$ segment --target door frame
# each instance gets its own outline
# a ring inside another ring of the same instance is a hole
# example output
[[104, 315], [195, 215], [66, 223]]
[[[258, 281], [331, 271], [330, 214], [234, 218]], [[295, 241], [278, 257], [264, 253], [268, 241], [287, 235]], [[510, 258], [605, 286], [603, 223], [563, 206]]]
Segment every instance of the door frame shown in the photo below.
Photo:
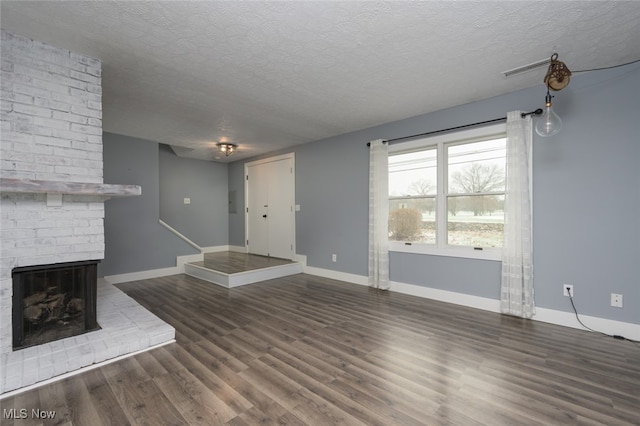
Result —
[[245, 248], [245, 252], [249, 254], [249, 246], [247, 242], [250, 238], [249, 231], [249, 216], [248, 212], [249, 204], [249, 193], [248, 168], [254, 166], [267, 163], [272, 162], [290, 159], [292, 171], [291, 174], [291, 186], [292, 192], [291, 197], [293, 203], [291, 207], [293, 209], [291, 217], [292, 217], [291, 227], [292, 243], [293, 248], [292, 253], [292, 260], [294, 260], [297, 255], [296, 246], [296, 236], [295, 232], [296, 216], [295, 182], [295, 152], [284, 154], [244, 163], [244, 196]]

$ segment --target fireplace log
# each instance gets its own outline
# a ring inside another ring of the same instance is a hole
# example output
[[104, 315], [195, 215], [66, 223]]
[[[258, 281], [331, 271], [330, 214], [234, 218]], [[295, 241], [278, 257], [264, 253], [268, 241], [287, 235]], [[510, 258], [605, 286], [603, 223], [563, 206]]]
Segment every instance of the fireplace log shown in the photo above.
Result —
[[82, 312], [84, 308], [84, 300], [80, 298], [73, 298], [67, 303], [66, 308], [66, 312], [71, 315], [74, 315]]
[[64, 305], [65, 293], [57, 294], [50, 297], [46, 300], [48, 312], [48, 316], [45, 320], [45, 322], [49, 322], [58, 320], [63, 317], [64, 310]]
[[45, 305], [39, 304], [41, 305], [35, 305], [29, 306], [24, 309], [23, 315], [26, 320], [33, 324], [39, 323], [42, 319], [43, 314], [45, 311]]
[[[63, 319], [67, 310], [67, 304], [65, 304], [66, 293], [51, 294], [50, 288], [45, 292], [38, 292], [24, 299], [25, 303], [25, 308], [22, 316], [28, 321], [33, 324], [47, 323]], [[74, 309], [78, 302], [74, 302]], [[83, 301], [79, 299], [81, 303]]]
[[46, 299], [47, 295], [47, 292], [43, 291], [41, 291], [24, 298], [24, 304], [25, 308], [36, 305], [42, 302]]

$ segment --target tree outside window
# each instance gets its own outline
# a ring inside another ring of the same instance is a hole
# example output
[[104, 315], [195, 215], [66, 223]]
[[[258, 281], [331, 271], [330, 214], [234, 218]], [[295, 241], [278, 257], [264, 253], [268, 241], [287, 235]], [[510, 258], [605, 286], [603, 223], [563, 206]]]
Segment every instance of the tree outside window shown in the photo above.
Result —
[[451, 142], [429, 145], [406, 152], [392, 153], [389, 158], [389, 240], [415, 244], [428, 244], [440, 247], [453, 246], [486, 247], [502, 247], [504, 217], [503, 209], [504, 201], [506, 151], [506, 139], [501, 135], [466, 141], [451, 140]]

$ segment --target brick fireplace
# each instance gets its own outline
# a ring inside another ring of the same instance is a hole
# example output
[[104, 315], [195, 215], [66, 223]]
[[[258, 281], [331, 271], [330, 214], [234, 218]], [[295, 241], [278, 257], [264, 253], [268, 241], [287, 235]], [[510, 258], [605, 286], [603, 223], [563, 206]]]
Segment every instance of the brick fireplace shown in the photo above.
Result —
[[[0, 279], [0, 394], [94, 363], [153, 345], [168, 337], [173, 338], [172, 330], [164, 329], [123, 294], [113, 287], [98, 287], [98, 320], [103, 330], [14, 351], [12, 334], [13, 288], [12, 271], [73, 262], [97, 262], [104, 258], [104, 201], [113, 196], [140, 195], [140, 186], [103, 184], [101, 62], [96, 59], [3, 31], [1, 35], [2, 76], [0, 147], [1, 228]], [[157, 331], [155, 338], [148, 339], [140, 327], [141, 322]], [[45, 295], [49, 304], [55, 304], [53, 296]], [[118, 309], [125, 306], [128, 313], [123, 315]], [[129, 334], [129, 340], [115, 337]], [[121, 317], [120, 326], [112, 320]]]
[[13, 290], [12, 317], [13, 349], [15, 350], [48, 343], [99, 329], [96, 313], [97, 295], [97, 261], [83, 261], [49, 265], [41, 265], [15, 268], [12, 272]]

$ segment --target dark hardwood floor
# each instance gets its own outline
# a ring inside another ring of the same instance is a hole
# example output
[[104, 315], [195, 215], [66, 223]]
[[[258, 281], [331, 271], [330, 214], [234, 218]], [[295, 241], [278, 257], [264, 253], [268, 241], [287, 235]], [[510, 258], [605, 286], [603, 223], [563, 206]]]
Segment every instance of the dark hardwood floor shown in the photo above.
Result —
[[120, 288], [176, 328], [176, 342], [0, 401], [3, 409], [56, 410], [55, 420], [2, 420], [2, 424], [151, 425], [217, 424], [236, 425], [429, 425], [434, 424], [489, 425], [640, 424], [640, 345], [577, 330], [515, 318], [301, 274], [228, 290], [184, 275], [121, 284]]
[[203, 261], [192, 262], [192, 264], [210, 269], [227, 274], [233, 274], [241, 272], [278, 266], [294, 263], [293, 261], [272, 257], [229, 251], [205, 253]]

